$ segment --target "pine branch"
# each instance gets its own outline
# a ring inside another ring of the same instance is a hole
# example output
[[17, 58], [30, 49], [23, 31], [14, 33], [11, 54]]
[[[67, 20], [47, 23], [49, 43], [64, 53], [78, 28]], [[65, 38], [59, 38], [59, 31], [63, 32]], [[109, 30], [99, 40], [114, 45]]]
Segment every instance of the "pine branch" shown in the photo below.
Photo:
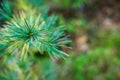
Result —
[[58, 58], [60, 57], [65, 58], [63, 57], [68, 56], [68, 54], [67, 54], [61, 50], [59, 50], [59, 46], [60, 47], [64, 44], [71, 42], [66, 36], [64, 32], [65, 28], [64, 26], [60, 26], [56, 27], [55, 24], [56, 17], [54, 16], [50, 17], [46, 20], [43, 19], [41, 15], [36, 16], [36, 14], [32, 14], [32, 16], [30, 13], [28, 14], [21, 13], [20, 16], [14, 16], [14, 18], [5, 26], [4, 27], [6, 28], [3, 28], [1, 34], [3, 37], [3, 38], [5, 41], [10, 43], [7, 48], [6, 50], [13, 53], [18, 55], [22, 58], [25, 59], [29, 52], [31, 47], [33, 47], [35, 48], [41, 53], [47, 52], [52, 58]]

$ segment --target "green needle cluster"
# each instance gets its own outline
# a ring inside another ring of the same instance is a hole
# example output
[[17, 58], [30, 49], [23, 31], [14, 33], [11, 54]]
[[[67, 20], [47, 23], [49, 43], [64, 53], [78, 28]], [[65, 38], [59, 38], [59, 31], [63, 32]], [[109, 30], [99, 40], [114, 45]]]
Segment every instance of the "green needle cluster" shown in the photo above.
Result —
[[12, 19], [4, 25], [4, 27], [1, 31], [2, 40], [1, 41], [5, 43], [7, 43], [6, 50], [13, 54], [17, 54], [15, 55], [20, 56], [20, 59], [26, 59], [27, 55], [30, 54], [34, 54], [30, 52], [32, 51], [30, 50], [34, 49], [38, 50], [41, 53], [48, 53], [52, 59], [61, 57], [64, 58], [65, 56], [69, 56], [66, 53], [61, 50], [60, 51], [61, 47], [68, 47], [64, 45], [66, 44], [70, 42], [71, 42], [66, 36], [65, 31], [64, 33], [65, 27], [63, 26], [56, 26], [56, 16], [52, 16], [45, 19], [40, 15], [35, 14], [33, 13], [29, 14], [25, 13], [19, 13], [21, 14], [17, 16], [13, 16], [13, 19]]

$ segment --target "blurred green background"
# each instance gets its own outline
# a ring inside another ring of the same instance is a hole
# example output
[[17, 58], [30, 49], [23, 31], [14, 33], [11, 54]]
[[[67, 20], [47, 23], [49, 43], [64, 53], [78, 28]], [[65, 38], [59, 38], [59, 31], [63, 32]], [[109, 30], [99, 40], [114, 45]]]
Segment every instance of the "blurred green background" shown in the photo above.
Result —
[[3, 59], [1, 55], [0, 58], [0, 80], [120, 80], [120, 27], [119, 29], [120, 23], [120, 0], [7, 0], [10, 5], [10, 8], [11, 12], [10, 14], [9, 9], [5, 10], [5, 15], [7, 15], [6, 17], [2, 15], [0, 15], [0, 22], [1, 28], [5, 23], [3, 22], [11, 20], [10, 19], [11, 14], [17, 13], [21, 10], [26, 11], [30, 9], [33, 11], [35, 11], [31, 9], [35, 8], [36, 9], [38, 13], [42, 13], [45, 18], [47, 14], [48, 15], [53, 15], [51, 14], [57, 15], [57, 23], [61, 25], [65, 25], [66, 29], [66, 34], [70, 35], [69, 37], [72, 41], [73, 42], [67, 45], [72, 46], [72, 49], [62, 49], [70, 55], [69, 57], [64, 60], [60, 59], [53, 61], [47, 56], [45, 55], [41, 55], [38, 53], [33, 57], [27, 57], [29, 58], [25, 61], [21, 62], [15, 58], [11, 56], [7, 55]]

